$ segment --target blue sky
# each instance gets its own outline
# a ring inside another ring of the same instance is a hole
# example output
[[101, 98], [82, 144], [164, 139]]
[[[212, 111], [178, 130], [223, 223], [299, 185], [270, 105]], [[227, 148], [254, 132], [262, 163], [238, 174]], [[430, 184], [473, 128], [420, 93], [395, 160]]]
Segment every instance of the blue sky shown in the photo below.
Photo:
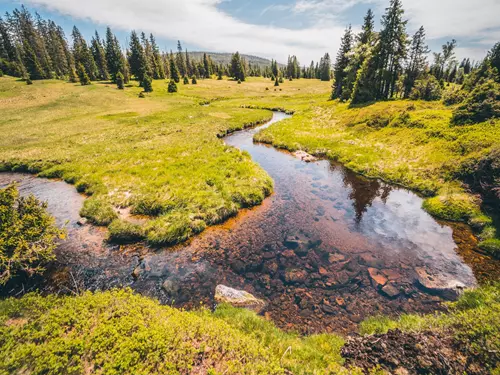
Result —
[[[308, 65], [313, 58], [316, 62], [326, 51], [335, 56], [344, 28], [349, 24], [358, 29], [368, 8], [372, 8], [376, 14], [377, 24], [390, 0], [162, 0], [26, 0], [22, 2], [14, 0], [0, 0], [0, 12], [10, 11], [24, 3], [29, 9], [37, 11], [46, 18], [51, 18], [63, 27], [69, 36], [72, 26], [76, 24], [88, 39], [96, 29], [103, 35], [106, 26], [110, 25], [125, 47], [128, 33], [133, 29], [154, 33], [162, 49], [175, 49], [177, 38], [190, 50], [203, 50], [221, 52], [241, 52], [276, 59], [283, 63], [289, 54], [297, 55], [302, 64]], [[500, 40], [500, 0], [403, 0], [408, 22], [408, 31], [411, 35], [421, 24], [426, 28], [429, 47], [437, 52], [445, 41], [454, 38], [458, 41], [457, 57], [482, 58], [495, 42]]]

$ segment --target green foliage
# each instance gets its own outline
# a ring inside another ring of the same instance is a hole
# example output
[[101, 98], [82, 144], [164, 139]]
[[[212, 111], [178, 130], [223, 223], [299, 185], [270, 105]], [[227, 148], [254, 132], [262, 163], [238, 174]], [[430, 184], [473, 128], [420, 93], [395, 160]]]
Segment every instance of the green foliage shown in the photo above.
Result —
[[171, 93], [176, 93], [178, 90], [177, 86], [174, 80], [170, 80], [170, 81], [168, 85], [168, 92]]
[[433, 101], [440, 100], [442, 96], [442, 89], [437, 80], [434, 76], [430, 75], [425, 78], [416, 81], [414, 86], [410, 94], [410, 99], [414, 100], [418, 100]]
[[230, 68], [231, 75], [235, 80], [244, 81], [245, 81], [246, 74], [245, 69], [245, 65], [238, 51], [232, 56]]
[[153, 92], [152, 79], [148, 74], [144, 74], [142, 84], [142, 86], [144, 90], [144, 92], [148, 93]]
[[443, 102], [446, 106], [450, 106], [455, 105], [461, 103], [466, 99], [467, 93], [458, 86], [453, 85], [449, 89], [445, 90], [442, 98]]
[[196, 75], [195, 77], [193, 74], [191, 83], [194, 85], [198, 84], [197, 83]]
[[121, 72], [118, 72], [117, 76], [116, 74], [116, 80], [117, 88], [121, 90], [125, 89], [124, 88], [124, 77], [122, 73]]
[[92, 223], [96, 225], [103, 226], [107, 226], [113, 222], [118, 216], [112, 205], [107, 201], [102, 198], [93, 197], [86, 199], [80, 213], [81, 216], [86, 218]]
[[453, 113], [453, 122], [456, 124], [468, 124], [481, 122], [486, 120], [500, 117], [500, 84], [491, 79], [490, 79], [474, 88], [464, 101]]
[[183, 84], [187, 85], [188, 83], [189, 85], [189, 80], [187, 76], [184, 76], [183, 80]]
[[19, 271], [30, 275], [43, 272], [45, 263], [54, 259], [53, 251], [56, 246], [56, 239], [63, 236], [63, 232], [56, 227], [54, 218], [47, 213], [47, 205], [38, 201], [34, 196], [20, 197], [16, 185], [11, 185], [4, 189], [0, 189], [0, 285], [4, 284]]
[[32, 80], [28, 77], [26, 80], [27, 85], [32, 85], [33, 84]]
[[479, 243], [479, 248], [485, 251], [491, 255], [497, 258], [500, 258], [500, 239], [488, 239]]
[[277, 87], [279, 86], [279, 81], [277, 77], [276, 76], [274, 86]]
[[84, 66], [80, 63], [77, 68], [77, 72], [79, 79], [81, 86], [90, 85], [91, 83], [90, 79], [85, 70]]
[[114, 291], [100, 293], [87, 293], [74, 297], [41, 296], [30, 294], [18, 299], [0, 301], [0, 373], [15, 373], [22, 370], [34, 374], [86, 373], [98, 370], [102, 375], [121, 374], [183, 374], [196, 372], [212, 374], [282, 374], [289, 372], [300, 374], [350, 374], [341, 365], [340, 349], [344, 341], [336, 335], [316, 335], [305, 338], [278, 330], [275, 326], [250, 312], [222, 305], [212, 314], [207, 310], [188, 312], [161, 305], [157, 302], [134, 294], [128, 290]]

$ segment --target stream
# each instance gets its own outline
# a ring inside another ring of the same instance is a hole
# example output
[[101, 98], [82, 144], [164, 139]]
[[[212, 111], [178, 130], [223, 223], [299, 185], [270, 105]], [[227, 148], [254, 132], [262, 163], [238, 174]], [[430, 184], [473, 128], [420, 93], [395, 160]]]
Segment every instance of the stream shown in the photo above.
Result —
[[458, 290], [500, 276], [500, 262], [477, 252], [477, 241], [466, 225], [438, 222], [421, 208], [422, 199], [410, 191], [373, 179], [367, 179], [337, 164], [325, 160], [307, 163], [286, 152], [253, 141], [254, 133], [290, 116], [275, 111], [272, 121], [258, 127], [237, 132], [224, 139], [227, 144], [249, 152], [253, 158], [275, 181], [275, 192], [261, 206], [243, 211], [236, 217], [219, 226], [212, 227], [187, 243], [168, 249], [153, 250], [140, 244], [123, 246], [105, 244], [106, 230], [81, 223], [78, 213], [84, 199], [73, 187], [63, 182], [37, 178], [28, 174], [0, 173], [0, 188], [16, 180], [22, 194], [32, 193], [48, 203], [49, 211], [56, 217], [58, 224], [67, 226], [68, 238], [56, 249], [57, 261], [49, 267], [43, 278], [27, 282], [13, 281], [3, 288], [2, 294], [16, 295], [37, 288], [45, 292], [67, 293], [127, 286], [143, 294], [157, 298], [162, 302], [180, 307], [193, 308], [203, 304], [212, 307], [215, 287], [220, 284], [246, 290], [269, 303], [264, 315], [281, 327], [306, 333], [321, 332], [351, 332], [366, 317], [380, 314], [425, 313], [443, 309], [441, 302], [454, 297]]

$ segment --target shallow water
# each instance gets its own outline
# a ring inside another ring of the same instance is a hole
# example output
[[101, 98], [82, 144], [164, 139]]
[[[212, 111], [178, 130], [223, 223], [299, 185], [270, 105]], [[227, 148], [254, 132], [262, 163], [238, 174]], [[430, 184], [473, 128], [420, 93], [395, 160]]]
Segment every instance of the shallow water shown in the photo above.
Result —
[[352, 330], [365, 317], [379, 313], [428, 312], [439, 308], [440, 297], [432, 294], [418, 285], [416, 269], [424, 269], [435, 278], [468, 286], [476, 285], [474, 273], [464, 259], [473, 259], [469, 263], [476, 270], [479, 264], [487, 264], [495, 273], [500, 267], [498, 263], [474, 252], [476, 241], [467, 227], [446, 225], [436, 221], [421, 208], [422, 199], [408, 191], [377, 180], [366, 179], [337, 164], [326, 161], [306, 163], [287, 153], [253, 142], [253, 135], [261, 129], [289, 116], [276, 112], [272, 121], [260, 127], [239, 132], [225, 138], [226, 143], [249, 152], [254, 160], [266, 170], [275, 181], [275, 193], [259, 207], [246, 211], [223, 225], [211, 228], [187, 244], [171, 249], [153, 251], [143, 246], [109, 246], [104, 243], [105, 231], [86, 225], [78, 225], [78, 211], [84, 199], [70, 185], [19, 174], [0, 174], [0, 187], [12, 180], [19, 180], [22, 193], [33, 193], [49, 203], [49, 210], [57, 217], [59, 225], [67, 221], [69, 239], [58, 248], [58, 261], [48, 272], [43, 289], [49, 291], [89, 289], [105, 289], [115, 286], [130, 286], [139, 292], [159, 298], [163, 302], [188, 307], [198, 306], [200, 302], [212, 305], [215, 286], [220, 283], [248, 290], [269, 303], [266, 315], [281, 326], [307, 332]]

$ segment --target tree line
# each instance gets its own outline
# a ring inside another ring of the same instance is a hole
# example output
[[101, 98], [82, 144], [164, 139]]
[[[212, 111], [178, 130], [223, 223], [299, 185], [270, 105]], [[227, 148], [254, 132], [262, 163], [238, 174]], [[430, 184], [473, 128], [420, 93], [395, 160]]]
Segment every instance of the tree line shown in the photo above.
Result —
[[341, 45], [336, 57], [333, 71], [334, 81], [331, 98], [350, 101], [354, 104], [395, 98], [436, 99], [441, 97], [440, 92], [446, 83], [463, 84], [466, 78], [475, 69], [479, 67], [480, 63], [475, 64], [469, 59], [465, 59], [459, 64], [454, 53], [457, 43], [455, 39], [444, 44], [441, 52], [433, 54], [434, 58], [433, 64], [427, 61], [430, 51], [426, 43], [426, 34], [423, 25], [410, 37], [406, 31], [407, 21], [404, 17], [404, 11], [401, 0], [392, 0], [381, 20], [382, 29], [377, 32], [374, 27], [374, 13], [368, 10], [359, 34], [355, 35], [349, 25], [341, 39]]

